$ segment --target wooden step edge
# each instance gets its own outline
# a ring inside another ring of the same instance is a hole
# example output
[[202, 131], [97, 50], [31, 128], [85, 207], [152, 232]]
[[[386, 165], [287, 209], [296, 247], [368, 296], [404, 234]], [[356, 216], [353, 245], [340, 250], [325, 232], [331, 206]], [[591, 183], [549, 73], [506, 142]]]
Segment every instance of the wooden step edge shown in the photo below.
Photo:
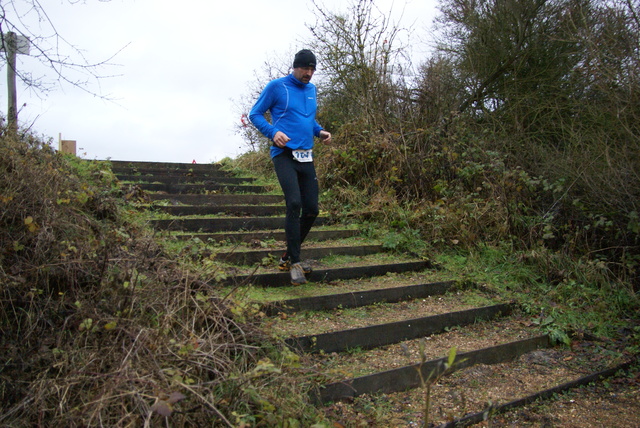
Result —
[[515, 307], [513, 303], [504, 303], [495, 305], [435, 315], [424, 317], [333, 332], [303, 336], [286, 339], [285, 343], [294, 350], [313, 353], [322, 352], [326, 353], [341, 352], [357, 348], [370, 349], [430, 335], [439, 333], [450, 327], [467, 325], [480, 320], [486, 320], [510, 314]]
[[197, 179], [220, 178], [229, 178], [244, 179], [252, 181], [258, 180], [254, 177], [248, 177], [238, 176], [234, 174], [218, 170], [202, 170], [198, 171], [180, 170], [163, 170], [161, 169], [145, 171], [139, 171], [135, 172], [131, 169], [119, 168], [112, 168], [112, 171], [117, 178], [122, 181], [127, 181], [131, 180], [152, 178], [165, 179], [175, 178], [184, 179]]
[[239, 193], [265, 193], [269, 190], [267, 186], [253, 185], [229, 184], [176, 184], [134, 183], [134, 185], [145, 191], [161, 192], [165, 192], [169, 194], [195, 194], [204, 193], [204, 191], [212, 191], [226, 194]]
[[[178, 239], [192, 239], [197, 238], [206, 241], [210, 239], [217, 241], [244, 242], [250, 244], [254, 243], [258, 246], [260, 241], [265, 240], [285, 241], [285, 234], [283, 230], [271, 231], [224, 232], [210, 233], [198, 233], [196, 232], [174, 235]], [[342, 239], [356, 236], [361, 233], [359, 230], [353, 229], [321, 230], [311, 230], [307, 238], [308, 240], [321, 241], [337, 239]]]
[[[232, 217], [220, 216], [222, 217], [205, 218], [183, 218], [157, 219], [149, 220], [149, 224], [157, 230], [170, 231], [195, 232], [205, 232], [242, 231], [273, 229], [284, 229], [284, 217], [279, 216], [259, 217]], [[318, 226], [324, 225], [328, 223], [330, 219], [323, 217], [317, 217], [315, 224]]]
[[444, 294], [454, 285], [455, 281], [428, 283], [361, 291], [346, 293], [299, 298], [272, 302], [262, 305], [261, 310], [268, 316], [273, 316], [283, 312], [288, 314], [303, 311], [316, 311], [331, 310], [339, 308], [353, 308], [371, 305], [378, 302], [394, 303]]
[[638, 357], [634, 359], [607, 369], [581, 377], [572, 381], [568, 382], [562, 384], [501, 405], [494, 406], [483, 411], [456, 419], [438, 426], [438, 428], [454, 428], [463, 427], [479, 423], [487, 419], [487, 416], [501, 413], [533, 403], [539, 400], [546, 400], [554, 397], [555, 395], [564, 393], [573, 389], [610, 378], [614, 376], [621, 371], [626, 371], [634, 365], [638, 363]]
[[150, 193], [149, 198], [153, 201], [164, 201], [162, 200], [174, 201], [188, 205], [226, 205], [237, 204], [237, 200], [248, 205], [253, 204], [253, 205], [279, 203], [284, 203], [284, 197], [281, 195], [257, 194], [244, 193], [244, 194], [179, 194], [157, 193]]
[[145, 185], [152, 184], [168, 186], [185, 185], [195, 186], [210, 185], [239, 185], [245, 183], [254, 183], [256, 179], [240, 177], [210, 176], [200, 176], [192, 177], [160, 175], [128, 175], [116, 174], [116, 178], [123, 184], [138, 185]]
[[[305, 259], [309, 259], [316, 260], [333, 255], [342, 255], [363, 256], [381, 253], [385, 251], [382, 245], [355, 245], [353, 246], [340, 246], [304, 248], [303, 253]], [[279, 258], [286, 249], [282, 248], [281, 249], [259, 250], [239, 251], [219, 253], [215, 254], [215, 259], [240, 265], [250, 265], [261, 262], [265, 257], [276, 257], [279, 261]]]
[[[398, 273], [414, 271], [420, 271], [433, 268], [433, 264], [428, 261], [412, 261], [414, 262], [395, 263], [376, 265], [355, 266], [351, 267], [316, 270], [305, 276], [309, 282], [327, 282], [338, 280], [365, 278], [384, 275], [388, 273]], [[223, 282], [224, 286], [243, 285], [251, 284], [255, 286], [270, 287], [274, 287], [291, 286], [290, 274], [286, 272], [284, 273], [269, 273], [253, 275], [236, 275]], [[214, 286], [217, 284], [210, 284]]]
[[155, 209], [159, 211], [170, 211], [173, 209], [206, 209], [215, 210], [217, 209], [221, 211], [228, 210], [235, 210], [240, 211], [244, 209], [259, 208], [266, 208], [271, 209], [276, 208], [281, 209], [287, 207], [283, 204], [235, 204], [213, 205], [192, 205], [190, 204], [174, 205], [145, 204], [140, 206], [149, 209]]
[[[426, 379], [430, 376], [438, 376], [444, 372], [447, 357], [445, 357], [419, 364], [411, 365], [369, 375], [323, 385], [310, 392], [311, 401], [317, 405], [326, 403], [352, 399], [363, 394], [386, 393], [398, 392], [421, 387], [420, 374]], [[455, 362], [449, 373], [479, 364], [498, 364], [514, 360], [520, 356], [538, 349], [551, 347], [551, 342], [548, 335], [543, 335], [477, 350], [457, 354]]]
[[106, 160], [111, 164], [112, 168], [125, 169], [147, 170], [151, 169], [166, 170], [213, 170], [215, 171], [222, 170], [220, 165], [211, 163], [203, 163], [197, 164], [190, 163], [168, 162], [142, 161], [112, 160]]
[[264, 217], [282, 215], [286, 213], [286, 206], [282, 205], [224, 205], [220, 206], [204, 205], [183, 205], [169, 206], [151, 205], [146, 209], [167, 214], [178, 217], [182, 216], [207, 215], [216, 215], [222, 213], [227, 215], [244, 216], [251, 216]]

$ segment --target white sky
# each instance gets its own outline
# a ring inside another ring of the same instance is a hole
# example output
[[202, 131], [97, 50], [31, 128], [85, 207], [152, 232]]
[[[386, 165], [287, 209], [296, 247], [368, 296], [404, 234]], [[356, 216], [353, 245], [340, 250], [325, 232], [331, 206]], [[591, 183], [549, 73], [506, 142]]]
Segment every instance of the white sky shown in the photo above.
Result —
[[[88, 90], [116, 99], [106, 101], [66, 84], [59, 84], [48, 94], [38, 96], [18, 84], [19, 121], [21, 126], [30, 126], [35, 133], [53, 139], [57, 148], [58, 134], [64, 139], [77, 140], [78, 155], [90, 159], [135, 160], [207, 163], [238, 155], [247, 149], [240, 136], [235, 134], [234, 127], [240, 120], [236, 105], [263, 64], [274, 54], [279, 57], [306, 47], [300, 41], [309, 39], [310, 34], [305, 25], [315, 22], [311, 0], [113, 0], [109, 1], [89, 0], [70, 5], [67, 0], [39, 0], [49, 17], [65, 40], [82, 50], [90, 63], [104, 61], [124, 47], [111, 62], [115, 65], [100, 69], [100, 74], [116, 76], [88, 83]], [[416, 33], [424, 35], [435, 14], [436, 0], [376, 0], [375, 4], [383, 11], [393, 10], [392, 15], [397, 19], [404, 8], [402, 27], [412, 26]], [[43, 67], [33, 58], [20, 55], [17, 68], [40, 76]], [[7, 115], [6, 67], [4, 63], [0, 69], [0, 113]], [[349, 0], [319, 0], [331, 12], [344, 12]], [[32, 20], [31, 31], [37, 34], [40, 25]], [[4, 1], [8, 19], [15, 19]], [[55, 81], [50, 72], [48, 82]], [[14, 0], [18, 5], [26, 0]]]

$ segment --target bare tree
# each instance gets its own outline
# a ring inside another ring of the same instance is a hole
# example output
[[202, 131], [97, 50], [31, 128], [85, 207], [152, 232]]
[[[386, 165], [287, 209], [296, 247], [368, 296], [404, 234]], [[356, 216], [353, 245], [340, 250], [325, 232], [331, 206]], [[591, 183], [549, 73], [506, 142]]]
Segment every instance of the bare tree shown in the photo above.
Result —
[[365, 123], [378, 127], [383, 127], [386, 120], [394, 116], [398, 101], [395, 80], [404, 78], [401, 63], [406, 46], [399, 37], [403, 33], [410, 34], [410, 29], [402, 28], [392, 21], [390, 12], [386, 14], [378, 8], [373, 0], [352, 0], [346, 4], [347, 9], [346, 13], [331, 12], [315, 0], [316, 23], [308, 27], [312, 35], [312, 46], [322, 59], [323, 78], [318, 84], [323, 97], [323, 122], [326, 126], [335, 127], [361, 119]]
[[[110, 76], [104, 72], [119, 51], [107, 58], [96, 62], [90, 61], [83, 50], [64, 37], [39, 0], [0, 0], [0, 46], [8, 48], [0, 50], [0, 56], [15, 75], [25, 86], [38, 94], [50, 92], [57, 84], [67, 84], [78, 88], [90, 94], [108, 100], [108, 96], [101, 94], [89, 85]], [[10, 56], [12, 44], [15, 49], [15, 39], [28, 39], [30, 48], [29, 56], [34, 58], [42, 65], [44, 71], [36, 72], [17, 66]], [[66, 0], [70, 4], [80, 3], [82, 0]], [[106, 3], [111, 0], [95, 0]], [[10, 116], [15, 112], [9, 111]]]
[[258, 98], [265, 85], [270, 81], [288, 74], [291, 68], [291, 58], [293, 58], [293, 53], [288, 53], [285, 55], [273, 54], [271, 59], [265, 61], [261, 69], [254, 71], [255, 79], [247, 83], [247, 91], [242, 94], [239, 99], [235, 100], [236, 110], [239, 119], [235, 126], [235, 133], [241, 136], [248, 147], [251, 151], [266, 150], [270, 147], [271, 141], [262, 135], [250, 122], [248, 118], [251, 108]]

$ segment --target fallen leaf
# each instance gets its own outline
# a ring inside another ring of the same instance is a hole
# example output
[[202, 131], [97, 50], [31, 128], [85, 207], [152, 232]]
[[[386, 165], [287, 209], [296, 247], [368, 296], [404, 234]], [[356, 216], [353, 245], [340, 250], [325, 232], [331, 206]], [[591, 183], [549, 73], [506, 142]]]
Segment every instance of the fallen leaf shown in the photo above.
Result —
[[166, 401], [162, 400], [158, 400], [151, 408], [152, 411], [154, 411], [160, 415], [165, 417], [169, 417], [172, 413], [173, 409], [170, 403]]
[[186, 398], [187, 397], [183, 394], [179, 392], [174, 392], [169, 396], [168, 403], [173, 404], [178, 402]]

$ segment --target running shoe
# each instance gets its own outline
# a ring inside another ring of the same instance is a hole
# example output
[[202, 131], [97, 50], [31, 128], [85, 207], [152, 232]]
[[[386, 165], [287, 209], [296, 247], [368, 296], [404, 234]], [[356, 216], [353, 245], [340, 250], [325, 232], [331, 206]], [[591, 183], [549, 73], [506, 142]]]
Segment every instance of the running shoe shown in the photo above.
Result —
[[[287, 272], [291, 270], [291, 265], [290, 260], [288, 257], [284, 256], [279, 260], [278, 264], [278, 268], [280, 271]], [[312, 272], [312, 268], [309, 263], [308, 261], [302, 261], [301, 265], [305, 274], [309, 274]]]
[[305, 284], [307, 281], [305, 277], [303, 269], [301, 264], [300, 263], [296, 263], [291, 265], [290, 273], [291, 275], [291, 284], [296, 286], [298, 285]]
[[281, 258], [278, 264], [278, 269], [282, 271], [290, 271], [291, 267], [291, 264], [289, 259], [287, 258], [285, 259], [283, 255], [283, 258]]

